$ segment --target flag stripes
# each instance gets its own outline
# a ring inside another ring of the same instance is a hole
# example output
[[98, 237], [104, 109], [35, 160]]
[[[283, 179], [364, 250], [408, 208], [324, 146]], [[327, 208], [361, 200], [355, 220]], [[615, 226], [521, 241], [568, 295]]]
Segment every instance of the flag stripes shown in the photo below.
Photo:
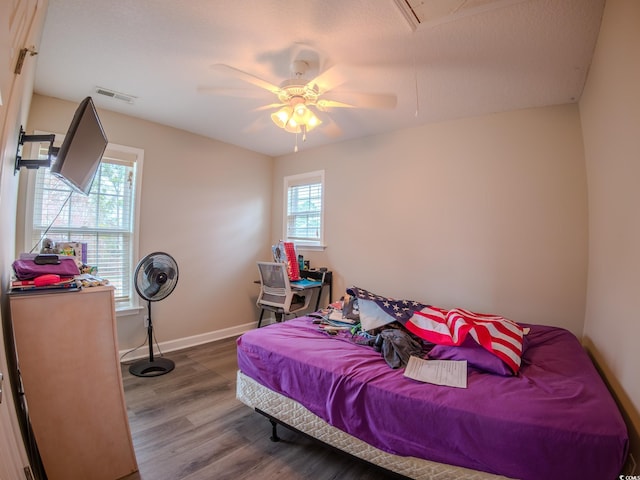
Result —
[[403, 325], [411, 332], [428, 341], [438, 344], [457, 346], [461, 345], [467, 335], [471, 335], [474, 340], [487, 350], [495, 355], [508, 365], [514, 373], [518, 372], [521, 362], [523, 334], [522, 328], [514, 322], [503, 317], [481, 314], [462, 309], [455, 309], [448, 311], [439, 309], [441, 313], [439, 317], [430, 312], [438, 311], [431, 306], [426, 316], [424, 311], [415, 311], [413, 316]]

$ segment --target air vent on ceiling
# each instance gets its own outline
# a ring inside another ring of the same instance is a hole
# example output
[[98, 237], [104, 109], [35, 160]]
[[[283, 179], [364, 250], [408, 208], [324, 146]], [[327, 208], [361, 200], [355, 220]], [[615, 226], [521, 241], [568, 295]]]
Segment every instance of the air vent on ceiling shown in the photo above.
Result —
[[100, 95], [101, 95], [117, 100], [130, 104], [134, 104], [134, 100], [138, 97], [118, 92], [100, 87], [96, 87], [95, 92]]

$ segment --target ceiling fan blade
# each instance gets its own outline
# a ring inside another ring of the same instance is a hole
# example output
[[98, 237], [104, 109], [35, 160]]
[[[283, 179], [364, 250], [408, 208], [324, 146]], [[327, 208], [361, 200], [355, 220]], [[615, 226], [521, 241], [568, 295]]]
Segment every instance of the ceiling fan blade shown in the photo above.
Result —
[[262, 116], [253, 121], [248, 125], [242, 129], [243, 133], [248, 134], [252, 134], [257, 133], [263, 130], [269, 126], [269, 122]]
[[287, 104], [279, 103], [271, 103], [273, 104], [264, 105], [256, 108], [254, 111], [260, 111], [272, 109], [282, 107], [286, 105]]
[[[340, 97], [344, 100], [343, 104], [359, 108], [384, 109], [394, 109], [397, 104], [397, 96], [392, 94], [379, 94], [367, 93], [345, 92], [340, 92], [339, 94], [335, 93], [333, 95]], [[339, 101], [335, 103], [343, 103]]]
[[318, 117], [320, 118], [322, 123], [319, 128], [322, 132], [325, 135], [332, 138], [340, 137], [343, 134], [341, 129], [326, 111], [321, 108], [316, 103], [311, 110], [317, 110]]
[[329, 117], [325, 115], [325, 119], [326, 119], [322, 128], [323, 133], [329, 137], [334, 138], [340, 137], [342, 135], [342, 131], [340, 127]]
[[332, 100], [321, 99], [316, 102], [316, 106], [317, 106], [319, 110], [324, 111], [329, 108], [358, 108], [354, 105]]
[[215, 64], [210, 67], [214, 70], [230, 75], [264, 89], [276, 94], [280, 91], [279, 87], [269, 82], [249, 73], [226, 64]]
[[225, 96], [228, 96], [244, 98], [263, 98], [266, 94], [260, 90], [246, 89], [235, 88], [219, 87], [215, 87], [201, 86], [197, 88], [197, 92], [201, 93]]
[[340, 66], [334, 65], [308, 82], [307, 85], [316, 85], [321, 93], [325, 93], [343, 84], [348, 79]]

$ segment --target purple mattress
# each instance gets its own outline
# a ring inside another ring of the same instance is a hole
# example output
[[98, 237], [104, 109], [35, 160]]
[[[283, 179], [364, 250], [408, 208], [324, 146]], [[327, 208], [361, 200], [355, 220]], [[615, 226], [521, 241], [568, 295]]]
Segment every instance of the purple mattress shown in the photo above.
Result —
[[606, 480], [617, 478], [625, 459], [628, 441], [626, 428], [616, 404], [575, 336], [566, 330], [548, 326], [532, 325], [519, 374], [514, 377], [499, 376], [469, 368], [467, 390], [423, 383], [405, 378], [402, 369], [392, 370], [378, 352], [367, 346], [355, 345], [347, 333], [332, 337], [318, 330], [311, 318], [305, 317], [247, 332], [237, 340], [238, 364], [241, 371], [266, 387], [295, 400], [330, 424], [384, 451], [401, 456], [411, 456], [525, 480], [557, 479]]

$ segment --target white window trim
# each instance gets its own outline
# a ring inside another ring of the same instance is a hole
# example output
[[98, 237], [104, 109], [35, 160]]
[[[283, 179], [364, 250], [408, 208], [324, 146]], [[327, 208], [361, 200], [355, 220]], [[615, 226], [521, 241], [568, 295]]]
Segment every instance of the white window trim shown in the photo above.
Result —
[[[136, 178], [133, 203], [134, 205], [133, 220], [134, 224], [132, 229], [135, 239], [131, 244], [131, 254], [133, 260], [131, 274], [133, 278], [135, 272], [136, 264], [139, 259], [139, 241], [140, 209], [140, 204], [142, 185], [142, 179], [144, 160], [144, 150], [139, 148], [110, 143], [107, 147], [119, 152], [125, 152], [136, 156]], [[128, 306], [124, 306], [115, 309], [117, 316], [123, 316], [134, 315], [144, 308], [140, 303], [140, 298], [135, 290], [134, 281], [132, 278], [132, 284], [131, 300]]]
[[[135, 259], [139, 259], [139, 246], [140, 204], [142, 184], [142, 176], [144, 160], [144, 149], [117, 144], [109, 142], [105, 149], [120, 153], [135, 156], [136, 170], [136, 180], [133, 195], [134, 212], [132, 220], [134, 224], [132, 230], [135, 239], [131, 244], [131, 254], [133, 259], [131, 275], [133, 276], [136, 266]], [[27, 174], [27, 192], [25, 204], [24, 241], [24, 251], [30, 251], [33, 245], [29, 244], [33, 222], [34, 201], [37, 169], [28, 169]], [[144, 308], [136, 291], [132, 279], [130, 301], [127, 305], [116, 306], [116, 313], [118, 317], [123, 316], [134, 315]], [[64, 139], [65, 135], [55, 133], [56, 145], [60, 145]], [[35, 143], [30, 148], [30, 152], [38, 152], [39, 148]], [[35, 131], [39, 135], [48, 134], [51, 132]]]
[[325, 238], [325, 212], [326, 208], [325, 201], [325, 172], [324, 169], [300, 174], [285, 176], [283, 180], [283, 203], [282, 238], [289, 242], [287, 235], [288, 203], [288, 191], [289, 187], [299, 184], [309, 183], [319, 178], [322, 185], [322, 193], [321, 200], [322, 204], [321, 217], [321, 225], [320, 240], [317, 242], [312, 242], [295, 240], [294, 242], [297, 250], [320, 251], [326, 249]]

